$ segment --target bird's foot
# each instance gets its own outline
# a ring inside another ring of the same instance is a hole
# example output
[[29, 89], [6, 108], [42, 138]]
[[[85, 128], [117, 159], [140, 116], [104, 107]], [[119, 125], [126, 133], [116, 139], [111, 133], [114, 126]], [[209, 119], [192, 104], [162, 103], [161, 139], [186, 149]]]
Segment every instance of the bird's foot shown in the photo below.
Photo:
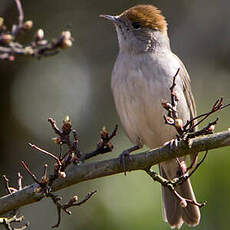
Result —
[[126, 160], [129, 159], [130, 153], [137, 150], [141, 148], [143, 146], [137, 145], [135, 146], [134, 146], [128, 149], [123, 151], [120, 155], [119, 157], [122, 168], [124, 172], [124, 175], [126, 175]]
[[[178, 178], [180, 176], [186, 176], [187, 170], [186, 165], [184, 160], [180, 160], [179, 158], [176, 158], [176, 161], [178, 165], [178, 169], [177, 174]], [[165, 145], [169, 145], [170, 150], [172, 150], [175, 145], [175, 147], [178, 146], [178, 141], [177, 139], [173, 139], [169, 141], [163, 144]]]
[[130, 153], [131, 152], [126, 150], [122, 152], [119, 157], [120, 159], [120, 163], [124, 172], [124, 175], [126, 175], [126, 160], [129, 159]]

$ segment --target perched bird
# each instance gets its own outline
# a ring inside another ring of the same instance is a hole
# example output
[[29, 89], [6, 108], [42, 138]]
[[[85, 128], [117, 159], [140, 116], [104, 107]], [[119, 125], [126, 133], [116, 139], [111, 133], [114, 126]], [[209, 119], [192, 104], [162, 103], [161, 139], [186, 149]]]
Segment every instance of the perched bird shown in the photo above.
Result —
[[[178, 115], [184, 123], [194, 117], [196, 113], [195, 103], [193, 97], [190, 86], [190, 79], [185, 67], [180, 59], [171, 51], [169, 38], [167, 32], [167, 22], [159, 9], [151, 5], [137, 5], [125, 11], [118, 16], [104, 15], [100, 16], [112, 21], [115, 26], [118, 38], [119, 46], [119, 53], [112, 72], [112, 80], [111, 84], [116, 108], [123, 126], [130, 140], [136, 145], [142, 146], [145, 145], [151, 148], [155, 148], [176, 137], [176, 132], [174, 128], [165, 124], [163, 118], [164, 110], [161, 105], [161, 101], [170, 99], [170, 88], [173, 82], [173, 78], [178, 69], [180, 69], [176, 82], [175, 91], [179, 100], [177, 107]], [[162, 187], [163, 215], [163, 219], [173, 228], [180, 228], [184, 222], [191, 226], [195, 226], [199, 224], [200, 218], [200, 212], [197, 206], [189, 204], [185, 207], [182, 207], [175, 195], [165, 187]], [[161, 175], [167, 179], [172, 179], [178, 176], [181, 170], [177, 161], [174, 159], [159, 164], [159, 170]], [[181, 196], [196, 201], [190, 181], [188, 180], [175, 188]], [[184, 165], [184, 157], [178, 160]], [[191, 155], [191, 160], [195, 159], [196, 155]]]

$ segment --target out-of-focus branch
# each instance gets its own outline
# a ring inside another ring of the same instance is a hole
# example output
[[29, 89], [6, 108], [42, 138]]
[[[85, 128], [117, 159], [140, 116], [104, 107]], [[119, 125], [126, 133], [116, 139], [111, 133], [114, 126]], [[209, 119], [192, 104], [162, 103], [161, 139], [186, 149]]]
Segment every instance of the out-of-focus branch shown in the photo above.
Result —
[[[21, 2], [20, 0], [13, 0], [15, 1], [19, 16], [18, 17], [18, 22], [12, 26], [12, 28], [7, 27], [4, 22], [4, 18], [0, 17], [0, 60], [5, 60], [14, 61], [17, 56], [30, 56], [34, 57], [39, 58], [56, 54], [61, 49], [71, 47], [73, 39], [69, 31], [63, 31], [59, 37], [50, 41], [46, 40], [45, 38], [43, 29], [39, 29], [35, 32], [33, 41], [26, 43], [21, 42], [23, 35], [31, 30], [33, 26], [33, 20], [28, 20], [24, 21], [24, 14]], [[20, 40], [18, 39], [20, 36]]]
[[[130, 157], [126, 164], [126, 171], [145, 170], [151, 166], [167, 160], [179, 157], [190, 154], [222, 147], [226, 146], [230, 146], [230, 130], [226, 131], [194, 138], [187, 141], [185, 140], [179, 141], [177, 145], [173, 145], [173, 146], [169, 144], [156, 149], [132, 155]], [[56, 191], [81, 182], [114, 174], [123, 173], [122, 166], [118, 157], [113, 159], [90, 163], [83, 163], [79, 165], [74, 165], [66, 171], [66, 177], [57, 179], [52, 186], [52, 191]], [[2, 214], [25, 205], [38, 201], [45, 196], [43, 194], [38, 192], [39, 185], [33, 184], [24, 188], [16, 192], [0, 198], [0, 214]]]

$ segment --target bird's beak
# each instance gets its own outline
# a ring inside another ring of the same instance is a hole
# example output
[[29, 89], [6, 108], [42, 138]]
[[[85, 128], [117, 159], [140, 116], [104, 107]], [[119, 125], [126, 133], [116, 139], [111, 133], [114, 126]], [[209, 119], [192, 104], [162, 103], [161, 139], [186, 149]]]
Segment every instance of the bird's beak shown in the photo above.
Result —
[[99, 17], [104, 18], [113, 22], [116, 23], [118, 22], [118, 16], [105, 15], [101, 14], [100, 16], [99, 14]]

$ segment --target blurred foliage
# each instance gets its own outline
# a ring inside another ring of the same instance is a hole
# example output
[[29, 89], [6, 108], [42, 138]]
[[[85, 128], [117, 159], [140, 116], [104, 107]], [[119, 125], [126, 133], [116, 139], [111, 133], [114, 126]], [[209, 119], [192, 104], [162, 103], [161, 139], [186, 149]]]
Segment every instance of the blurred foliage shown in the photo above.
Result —
[[[23, 0], [25, 19], [32, 19], [34, 23], [34, 30], [42, 27], [46, 32], [47, 38], [52, 38], [65, 29], [71, 30], [75, 40], [73, 48], [52, 57], [38, 61], [30, 58], [19, 58], [14, 62], [3, 61], [0, 63], [1, 77], [0, 91], [1, 95], [1, 118], [0, 147], [1, 153], [0, 174], [7, 174], [13, 184], [16, 179], [16, 173], [22, 170], [19, 163], [22, 159], [26, 161], [38, 175], [42, 173], [41, 166], [46, 160], [42, 155], [28, 148], [26, 143], [31, 142], [54, 152], [59, 150], [50, 140], [53, 136], [52, 131], [48, 124], [47, 120], [50, 115], [61, 122], [65, 115], [70, 115], [73, 125], [78, 131], [82, 150], [87, 151], [94, 147], [99, 136], [99, 131], [104, 124], [110, 131], [119, 120], [115, 110], [110, 89], [110, 75], [118, 50], [115, 31], [112, 25], [97, 16], [102, 13], [117, 14], [131, 6], [141, 3], [149, 3], [154, 4], [162, 10], [168, 21], [172, 49], [184, 61], [192, 80], [192, 86], [199, 113], [206, 111], [218, 97], [223, 96], [226, 102], [230, 101], [229, 91], [230, 85], [229, 77], [230, 73], [230, 45], [229, 41], [230, 29], [229, 10], [230, 2], [226, 0], [217, 1], [213, 0], [193, 1], [186, 0], [172, 1], [167, 0], [145, 1], [129, 0], [125, 1], [67, 0], [51, 0], [29, 1]], [[168, 225], [163, 223], [161, 215], [161, 203], [160, 186], [155, 183], [142, 172], [132, 172], [126, 177], [120, 175], [99, 179], [76, 185], [62, 192], [68, 196], [77, 194], [82, 198], [89, 191], [97, 189], [98, 193], [84, 205], [73, 210], [72, 216], [64, 216], [60, 229], [101, 229], [124, 229], [128, 230], [141, 229], [169, 229]], [[201, 224], [195, 229], [228, 229], [230, 208], [230, 183], [228, 178], [230, 163], [229, 147], [215, 151], [209, 154], [208, 158], [192, 179], [198, 201], [207, 200], [209, 204], [201, 210], [202, 214]], [[50, 201], [44, 201], [22, 208], [22, 212], [31, 223], [31, 229], [47, 229], [56, 222], [56, 210]], [[17, 18], [17, 12], [13, 1], [1, 0], [0, 14], [10, 26]], [[118, 135], [113, 142], [115, 146], [114, 152], [103, 157], [107, 158], [112, 157], [131, 145], [121, 127]], [[218, 114], [220, 120], [216, 130], [222, 130], [228, 128], [230, 111], [225, 110]], [[33, 181], [23, 172], [25, 178], [24, 183], [28, 184]], [[3, 185], [0, 190], [3, 195]], [[189, 229], [185, 225], [182, 229]]]

